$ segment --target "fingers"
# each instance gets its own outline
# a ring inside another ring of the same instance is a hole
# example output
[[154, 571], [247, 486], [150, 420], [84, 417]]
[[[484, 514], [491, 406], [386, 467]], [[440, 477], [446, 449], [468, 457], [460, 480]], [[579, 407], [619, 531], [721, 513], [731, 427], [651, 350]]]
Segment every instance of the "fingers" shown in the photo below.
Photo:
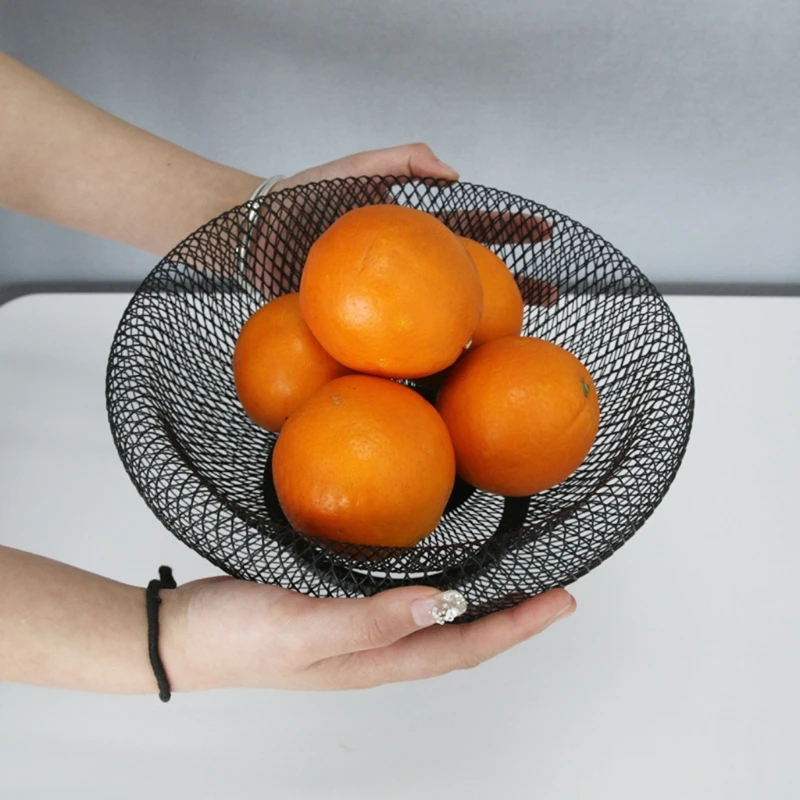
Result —
[[438, 159], [429, 146], [423, 143], [416, 143], [363, 154], [369, 157], [368, 162], [374, 163], [376, 167], [383, 166], [382, 170], [373, 174], [382, 174], [400, 176], [424, 178], [435, 178], [449, 180], [458, 180], [459, 174], [455, 169]]
[[437, 158], [429, 146], [423, 143], [414, 143], [394, 147], [362, 152], [325, 166], [333, 173], [329, 177], [343, 177], [365, 175], [375, 175], [428, 178], [438, 178], [455, 181], [458, 177], [457, 171]]
[[460, 209], [452, 211], [437, 211], [432, 213], [454, 231], [460, 235], [466, 236], [484, 244], [506, 245], [511, 244], [532, 244], [548, 240], [552, 232], [552, 224], [541, 216], [523, 212], [500, 212], [475, 209]]
[[325, 666], [338, 671], [337, 680], [346, 684], [346, 688], [361, 688], [385, 683], [422, 679], [444, 674], [453, 670], [472, 668], [477, 666], [544, 630], [554, 622], [572, 613], [576, 606], [574, 598], [563, 589], [554, 589], [508, 610], [491, 614], [475, 622], [462, 625], [440, 627], [419, 631], [386, 647], [358, 653], [349, 658], [334, 659]]
[[308, 169], [280, 181], [273, 188], [273, 192], [312, 182], [352, 177], [371, 176], [377, 175], [384, 176], [439, 178], [447, 180], [455, 180], [459, 177], [457, 171], [439, 160], [428, 145], [421, 143], [413, 143], [394, 147], [361, 152]]
[[[266, 202], [261, 209], [256, 231], [248, 240], [246, 262], [253, 272], [249, 279], [265, 295], [294, 288], [289, 286], [267, 286], [280, 270], [284, 255], [280, 244], [291, 230], [296, 238], [298, 227], [306, 231], [312, 240], [316, 231], [324, 229], [349, 207], [355, 208], [368, 203], [403, 203], [389, 185], [413, 178], [456, 180], [459, 173], [438, 159], [429, 146], [421, 142], [388, 148], [361, 152], [306, 170], [281, 181], [273, 187], [272, 192], [319, 181], [365, 176], [382, 176], [389, 179], [373, 183], [353, 182], [337, 188], [335, 207], [323, 207], [317, 194], [287, 199], [280, 207]], [[489, 245], [525, 245], [548, 241], [552, 235], [552, 222], [540, 215], [525, 211], [503, 212], [473, 208], [452, 210], [433, 210], [429, 211], [456, 233]], [[556, 287], [539, 280], [527, 279], [521, 286], [526, 303], [539, 306], [551, 306], [559, 299]], [[261, 266], [266, 262], [274, 268], [265, 273]]]
[[[272, 192], [308, 183], [326, 180], [366, 176], [381, 176], [397, 178], [428, 178], [455, 181], [459, 176], [457, 171], [440, 160], [427, 144], [420, 142], [361, 152], [305, 170], [279, 182], [273, 187]], [[553, 224], [541, 216], [523, 212], [491, 212], [479, 209], [463, 209], [465, 210], [432, 212], [454, 231], [487, 244], [532, 244], [550, 239]], [[386, 202], [396, 202], [390, 192], [386, 195], [386, 187], [382, 187], [376, 199]]]
[[313, 645], [316, 660], [368, 650], [385, 648], [406, 637], [436, 623], [436, 617], [449, 609], [448, 597], [438, 590], [427, 587], [405, 587], [382, 592], [370, 598], [315, 600], [309, 606], [307, 618], [303, 622], [304, 634]]
[[544, 280], [522, 276], [518, 276], [517, 281], [525, 304], [543, 307], [550, 307], [556, 304], [559, 296], [558, 287]]

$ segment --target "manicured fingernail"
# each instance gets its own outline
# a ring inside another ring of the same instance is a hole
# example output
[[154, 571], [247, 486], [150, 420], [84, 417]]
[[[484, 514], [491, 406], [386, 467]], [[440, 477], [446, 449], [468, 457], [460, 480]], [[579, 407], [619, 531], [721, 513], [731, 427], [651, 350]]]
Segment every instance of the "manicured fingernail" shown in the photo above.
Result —
[[427, 598], [414, 601], [411, 606], [412, 615], [414, 620], [419, 627], [426, 627], [436, 623], [442, 625], [455, 619], [463, 614], [467, 609], [467, 601], [459, 591], [449, 590], [431, 598]]

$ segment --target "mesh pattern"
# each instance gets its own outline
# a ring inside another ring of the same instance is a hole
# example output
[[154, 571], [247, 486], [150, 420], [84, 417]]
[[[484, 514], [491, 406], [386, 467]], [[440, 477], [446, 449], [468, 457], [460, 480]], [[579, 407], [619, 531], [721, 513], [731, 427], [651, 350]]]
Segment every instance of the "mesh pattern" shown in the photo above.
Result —
[[[174, 535], [230, 575], [279, 585], [316, 596], [360, 596], [412, 582], [460, 590], [471, 605], [462, 622], [514, 604], [554, 586], [565, 586], [601, 563], [641, 527], [668, 490], [683, 457], [690, 433], [694, 403], [694, 384], [688, 352], [672, 312], [650, 282], [615, 247], [568, 217], [519, 197], [473, 184], [380, 178], [335, 180], [291, 189], [239, 206], [207, 224], [171, 251], [145, 279], [125, 311], [112, 344], [107, 373], [107, 407], [114, 440], [129, 475], [149, 507]], [[591, 453], [579, 470], [559, 486], [530, 498], [505, 498], [475, 490], [459, 481], [439, 527], [416, 547], [407, 549], [338, 548], [292, 530], [281, 513], [271, 479], [271, 455], [276, 436], [252, 424], [236, 397], [231, 362], [238, 331], [250, 315], [269, 299], [297, 288], [310, 244], [339, 216], [355, 207], [387, 201], [432, 212], [456, 232], [486, 243], [505, 260], [517, 279], [526, 302], [524, 334], [548, 339], [570, 350], [587, 365], [595, 380], [601, 408], [600, 431]]]

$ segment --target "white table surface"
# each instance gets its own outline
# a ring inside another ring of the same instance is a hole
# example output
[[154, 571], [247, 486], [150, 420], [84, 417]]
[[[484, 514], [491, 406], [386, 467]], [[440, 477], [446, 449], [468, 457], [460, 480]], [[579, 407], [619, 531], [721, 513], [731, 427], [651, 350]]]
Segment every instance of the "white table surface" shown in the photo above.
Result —
[[[800, 537], [797, 508], [800, 491], [800, 299], [668, 297], [687, 338], [695, 366], [698, 393], [695, 426], [686, 459], [671, 492], [641, 531], [609, 561], [573, 586], [580, 608], [575, 616], [482, 667], [424, 682], [337, 694], [225, 691], [177, 696], [166, 706], [153, 697], [112, 697], [13, 685], [0, 685], [0, 799], [30, 798], [359, 798], [512, 798], [614, 800], [800, 798], [800, 771], [793, 765], [800, 749]], [[107, 349], [127, 299], [126, 295], [32, 295], [0, 307], [0, 541], [143, 586], [164, 562], [172, 565], [179, 583], [216, 571], [165, 531], [145, 507], [116, 457], [103, 406]]]

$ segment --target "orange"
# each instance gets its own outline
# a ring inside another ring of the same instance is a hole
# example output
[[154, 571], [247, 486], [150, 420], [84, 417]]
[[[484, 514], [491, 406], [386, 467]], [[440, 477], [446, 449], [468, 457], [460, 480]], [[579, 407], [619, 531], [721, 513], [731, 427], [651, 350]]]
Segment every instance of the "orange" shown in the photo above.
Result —
[[333, 359], [316, 340], [301, 316], [298, 293], [291, 293], [274, 299], [253, 314], [247, 321], [240, 332], [233, 355], [233, 373], [238, 396], [247, 415], [261, 427], [274, 432], [279, 431], [287, 417], [320, 387], [329, 381], [350, 371]]
[[567, 350], [541, 339], [521, 337], [507, 337], [491, 341], [469, 353], [452, 368], [438, 396], [437, 406], [450, 432], [456, 454], [458, 473], [464, 480], [482, 490], [508, 496], [527, 496], [555, 486], [574, 472], [586, 458], [597, 434], [599, 422], [599, 403], [592, 377], [584, 365]]
[[387, 379], [364, 375], [349, 375], [329, 382], [288, 419], [277, 441], [273, 455], [273, 478], [279, 503], [292, 527], [307, 534], [336, 541], [379, 546], [406, 547], [414, 545], [437, 527], [455, 481], [455, 459], [448, 431], [435, 408], [408, 387]]
[[460, 237], [461, 242], [475, 263], [481, 281], [483, 292], [483, 309], [481, 317], [472, 335], [472, 347], [477, 347], [493, 339], [520, 334], [522, 330], [524, 305], [523, 299], [514, 277], [503, 260], [487, 247], [469, 238]]
[[425, 212], [396, 205], [377, 205], [354, 209], [337, 220], [312, 245], [301, 277], [300, 298], [302, 313], [312, 332], [329, 353], [337, 360], [357, 371], [386, 376], [412, 378], [434, 373], [454, 362], [473, 334], [482, 312], [482, 289], [477, 269], [457, 236], [441, 222]]

